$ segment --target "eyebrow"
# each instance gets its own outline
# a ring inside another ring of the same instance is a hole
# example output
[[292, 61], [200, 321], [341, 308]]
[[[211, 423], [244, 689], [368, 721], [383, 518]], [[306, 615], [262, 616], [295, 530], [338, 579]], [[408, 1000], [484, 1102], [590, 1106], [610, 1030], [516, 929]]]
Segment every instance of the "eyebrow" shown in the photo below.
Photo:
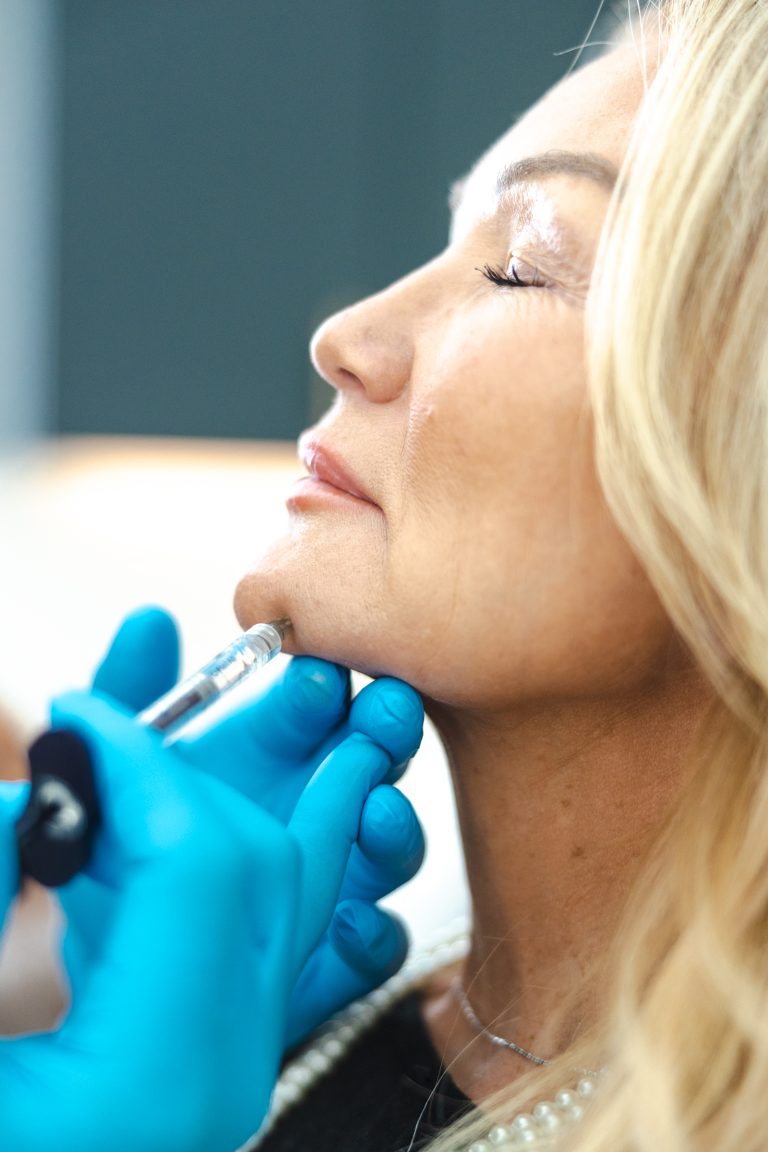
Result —
[[610, 192], [618, 179], [618, 169], [606, 158], [596, 153], [587, 152], [553, 151], [548, 152], [518, 160], [506, 166], [500, 173], [497, 179], [497, 193], [503, 192], [513, 185], [521, 182], [551, 175], [566, 175], [587, 177]]
[[[522, 158], [507, 165], [499, 172], [496, 183], [496, 194], [500, 195], [518, 184], [544, 177], [558, 175], [587, 177], [608, 192], [612, 191], [618, 179], [618, 169], [605, 157], [597, 153], [577, 151], [551, 150], [544, 153]], [[449, 204], [452, 212], [457, 212], [468, 177], [464, 177], [453, 184], [449, 196]]]

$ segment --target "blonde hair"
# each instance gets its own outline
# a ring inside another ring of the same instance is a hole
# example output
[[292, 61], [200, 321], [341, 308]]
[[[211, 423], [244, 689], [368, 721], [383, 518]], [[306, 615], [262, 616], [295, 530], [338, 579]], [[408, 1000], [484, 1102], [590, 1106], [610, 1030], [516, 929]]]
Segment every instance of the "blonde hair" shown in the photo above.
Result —
[[659, 68], [646, 93], [601, 240], [587, 311], [590, 392], [598, 474], [611, 513], [648, 574], [673, 624], [717, 695], [688, 755], [688, 785], [632, 894], [606, 970], [604, 1017], [598, 1029], [549, 1068], [531, 1073], [431, 1145], [432, 1152], [460, 1149], [569, 1080], [573, 1068], [606, 1060], [610, 1072], [581, 1123], [560, 1138], [557, 1148], [592, 1152], [764, 1152], [768, 1141], [768, 8], [766, 0], [671, 0], [650, 6], [638, 28], [638, 51], [661, 49]]

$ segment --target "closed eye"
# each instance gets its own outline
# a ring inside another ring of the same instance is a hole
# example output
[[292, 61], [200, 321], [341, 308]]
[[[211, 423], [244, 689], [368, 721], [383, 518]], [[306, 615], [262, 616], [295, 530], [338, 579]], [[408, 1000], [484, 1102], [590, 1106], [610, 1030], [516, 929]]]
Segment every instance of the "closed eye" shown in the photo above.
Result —
[[517, 256], [510, 254], [506, 262], [506, 266], [486, 264], [481, 268], [475, 269], [496, 286], [504, 288], [521, 288], [544, 287], [545, 283], [538, 271], [534, 266], [523, 261]]

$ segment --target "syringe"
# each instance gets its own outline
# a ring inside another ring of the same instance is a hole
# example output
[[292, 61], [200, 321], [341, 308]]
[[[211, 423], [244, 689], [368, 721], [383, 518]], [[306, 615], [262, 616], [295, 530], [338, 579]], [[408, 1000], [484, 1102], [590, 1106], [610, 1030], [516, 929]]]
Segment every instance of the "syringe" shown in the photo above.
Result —
[[273, 622], [254, 625], [197, 671], [185, 679], [137, 716], [137, 722], [170, 736], [190, 720], [199, 715], [224, 694], [262, 667], [280, 652], [285, 635], [290, 623], [286, 618]]
[[[86, 744], [75, 732], [65, 729], [54, 729], [46, 732], [33, 743], [28, 753], [31, 786], [28, 804], [16, 823], [16, 835], [19, 852], [20, 874], [29, 876], [52, 888], [71, 880], [87, 862], [101, 817], [89, 752]], [[138, 724], [151, 727], [170, 739], [190, 720], [200, 715], [227, 692], [267, 663], [280, 652], [290, 621], [282, 619], [251, 627], [200, 669], [185, 679], [136, 717]]]

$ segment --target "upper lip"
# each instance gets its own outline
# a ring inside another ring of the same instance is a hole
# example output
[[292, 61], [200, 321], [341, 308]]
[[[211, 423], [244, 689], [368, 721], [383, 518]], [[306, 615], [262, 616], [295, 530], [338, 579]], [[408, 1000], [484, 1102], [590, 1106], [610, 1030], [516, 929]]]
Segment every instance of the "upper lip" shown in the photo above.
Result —
[[299, 442], [299, 456], [310, 475], [339, 489], [355, 497], [373, 504], [376, 503], [343, 458], [313, 437], [302, 437]]

